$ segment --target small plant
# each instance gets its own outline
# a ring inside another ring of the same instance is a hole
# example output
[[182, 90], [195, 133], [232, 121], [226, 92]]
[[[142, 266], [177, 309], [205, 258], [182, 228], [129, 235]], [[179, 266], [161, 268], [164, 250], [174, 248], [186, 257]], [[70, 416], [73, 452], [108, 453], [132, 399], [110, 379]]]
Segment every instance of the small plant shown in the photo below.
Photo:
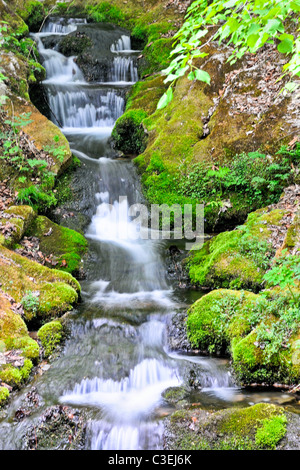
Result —
[[27, 291], [24, 297], [22, 298], [21, 303], [24, 309], [34, 314], [36, 313], [39, 307], [40, 302], [39, 299], [39, 295], [40, 295], [39, 291]]
[[[54, 157], [61, 163], [63, 162], [67, 152], [66, 148], [64, 145], [58, 146], [54, 144], [43, 147], [45, 148], [44, 149], [44, 150]], [[54, 136], [53, 140], [56, 144], [59, 143], [59, 136], [55, 135], [57, 136]]]
[[57, 201], [53, 194], [50, 195], [41, 190], [38, 186], [31, 185], [27, 188], [21, 189], [18, 194], [17, 199], [21, 204], [27, 204], [33, 206], [33, 207], [40, 206], [47, 208], [56, 205]]
[[[293, 300], [292, 301], [295, 305], [299, 305], [300, 297], [295, 295], [290, 286], [295, 286], [295, 282], [296, 280], [300, 281], [300, 260], [298, 255], [289, 255], [282, 258], [276, 260], [274, 266], [265, 274], [264, 279], [272, 286], [279, 286], [283, 289], [287, 288], [289, 291]], [[285, 249], [282, 254], [283, 256], [287, 253]]]

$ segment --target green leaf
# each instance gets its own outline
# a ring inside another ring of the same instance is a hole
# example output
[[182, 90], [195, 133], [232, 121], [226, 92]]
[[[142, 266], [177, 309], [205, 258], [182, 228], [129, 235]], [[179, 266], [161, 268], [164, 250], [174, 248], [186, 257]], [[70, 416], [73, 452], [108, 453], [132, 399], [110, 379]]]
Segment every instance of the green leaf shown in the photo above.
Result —
[[252, 33], [249, 37], [248, 35], [247, 41], [247, 45], [251, 48], [253, 48], [256, 44], [259, 39], [259, 34], [257, 33], [253, 34]]
[[170, 86], [165, 94], [164, 92], [164, 94], [159, 101], [157, 107], [158, 110], [165, 108], [172, 100], [173, 98], [173, 91], [171, 87]]
[[195, 73], [195, 78], [200, 81], [202, 81], [208, 84], [210, 84], [210, 79], [211, 81], [210, 75], [206, 72], [202, 70], [196, 70]]
[[284, 38], [280, 43], [277, 48], [279, 52], [284, 53], [290, 53], [293, 51], [293, 47], [294, 45], [292, 40], [288, 38]]
[[269, 19], [265, 27], [264, 26], [264, 31], [272, 35], [273, 33], [274, 35], [277, 31], [282, 32], [284, 31], [284, 28], [281, 21], [278, 19]]

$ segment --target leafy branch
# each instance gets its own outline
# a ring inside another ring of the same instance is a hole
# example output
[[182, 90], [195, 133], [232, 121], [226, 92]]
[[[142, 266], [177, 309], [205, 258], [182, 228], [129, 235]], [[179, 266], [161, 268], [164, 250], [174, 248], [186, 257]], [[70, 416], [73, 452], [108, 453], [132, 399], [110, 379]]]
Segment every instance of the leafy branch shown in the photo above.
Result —
[[[166, 76], [165, 83], [170, 83], [168, 90], [161, 98], [156, 109], [163, 109], [173, 99], [173, 86], [177, 79], [188, 72], [188, 79], [201, 81], [210, 84], [210, 75], [205, 71], [197, 68], [193, 63], [193, 59], [205, 57], [209, 54], [202, 49], [212, 41], [218, 40], [234, 47], [233, 51], [228, 60], [231, 65], [247, 53], [254, 53], [266, 44], [273, 44], [277, 42], [278, 51], [289, 56], [289, 61], [284, 65], [281, 79], [287, 75], [300, 77], [300, 35], [286, 32], [286, 23], [297, 22], [300, 10], [300, 0], [248, 0], [242, 4], [239, 0], [214, 0], [210, 2], [206, 0], [195, 0], [188, 10], [185, 22], [182, 27], [175, 36], [174, 48], [170, 54], [171, 58], [174, 56], [168, 68], [162, 71]], [[288, 91], [293, 91], [299, 87], [298, 82], [290, 81], [283, 87]], [[214, 31], [204, 43], [202, 39], [207, 38], [210, 28]]]

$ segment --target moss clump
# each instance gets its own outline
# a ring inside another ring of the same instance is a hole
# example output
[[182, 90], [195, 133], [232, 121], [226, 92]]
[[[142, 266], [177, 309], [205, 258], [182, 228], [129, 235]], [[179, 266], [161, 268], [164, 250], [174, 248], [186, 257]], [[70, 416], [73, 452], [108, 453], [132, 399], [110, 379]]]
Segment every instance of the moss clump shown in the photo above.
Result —
[[33, 365], [30, 359], [25, 359], [23, 367], [19, 368], [14, 367], [11, 365], [6, 365], [4, 369], [0, 370], [0, 379], [7, 384], [13, 387], [19, 387], [28, 379], [32, 369]]
[[91, 18], [96, 22], [109, 22], [118, 25], [122, 25], [125, 19], [125, 15], [121, 8], [115, 5], [111, 5], [109, 2], [105, 1], [94, 5], [87, 5], [86, 9]]
[[23, 356], [36, 362], [39, 356], [39, 347], [36, 341], [29, 337], [27, 328], [22, 317], [11, 310], [10, 302], [0, 294], [0, 341], [2, 345], [3, 351], [12, 349], [21, 350]]
[[85, 34], [81, 32], [78, 36], [76, 33], [73, 35], [67, 35], [60, 41], [59, 46], [59, 50], [63, 55], [68, 56], [78, 55], [84, 52], [88, 48], [92, 46], [92, 42], [90, 38]]
[[44, 351], [45, 357], [49, 357], [53, 354], [60, 343], [63, 337], [63, 329], [62, 324], [58, 321], [53, 321], [46, 324], [39, 329], [38, 333], [38, 337], [42, 344]]
[[243, 292], [221, 289], [212, 292], [204, 296], [194, 303], [188, 312], [187, 325], [187, 331], [190, 342], [194, 347], [199, 348], [203, 351], [207, 351], [211, 353], [229, 353], [231, 341], [235, 338], [241, 338], [251, 331], [251, 317], [257, 301], [258, 296], [249, 292]]
[[165, 390], [162, 395], [164, 399], [170, 403], [174, 404], [184, 399], [187, 395], [187, 393], [184, 387], [172, 387]]
[[145, 150], [146, 146], [146, 137], [144, 129], [142, 123], [147, 115], [145, 111], [141, 110], [131, 110], [126, 112], [117, 120], [112, 133], [116, 148], [121, 151], [128, 155], [137, 155], [141, 153]]
[[74, 289], [69, 285], [62, 282], [57, 282], [53, 284], [45, 284], [41, 293], [40, 298], [39, 315], [45, 318], [50, 317], [57, 316], [58, 314], [62, 314], [68, 311], [72, 310], [72, 306], [78, 301], [78, 295]]
[[61, 315], [72, 308], [72, 304], [77, 302], [80, 290], [80, 286], [77, 280], [68, 273], [55, 269], [50, 269], [4, 248], [0, 246], [0, 263], [2, 278], [2, 284], [1, 289], [15, 299], [16, 302], [21, 302], [24, 297], [30, 292], [35, 292], [39, 297], [39, 305], [35, 312], [29, 311], [30, 315], [30, 319], [36, 318], [40, 320], [44, 314], [48, 319], [48, 317]]
[[4, 405], [7, 401], [9, 397], [9, 390], [5, 387], [0, 387], [0, 407]]
[[[24, 205], [20, 206], [12, 206], [8, 209], [4, 211], [4, 214], [10, 215], [9, 224], [12, 227], [10, 235], [1, 240], [0, 238], [0, 243], [8, 247], [12, 247], [14, 244], [19, 242], [23, 236], [26, 230], [30, 224], [36, 216], [35, 212], [31, 206]], [[7, 219], [4, 218], [0, 220], [3, 226], [7, 223]]]
[[[83, 235], [71, 229], [57, 225], [51, 221], [46, 217], [38, 216], [34, 221], [27, 232], [27, 235], [38, 237], [40, 242], [40, 248], [46, 257], [52, 255], [57, 263], [57, 268], [72, 274], [77, 274], [82, 264], [82, 257], [86, 253], [87, 247], [87, 241]], [[51, 265], [49, 262], [48, 264], [49, 268]]]
[[7, 349], [16, 349], [21, 350], [24, 357], [33, 361], [33, 362], [37, 362], [37, 361], [39, 357], [39, 346], [37, 342], [33, 339], [28, 336], [23, 336], [25, 337], [17, 338], [12, 338], [6, 342]]
[[284, 437], [286, 433], [286, 429], [287, 419], [285, 415], [275, 416], [269, 419], [264, 419], [262, 422], [262, 426], [257, 430], [255, 438], [256, 445], [260, 448], [265, 449], [275, 449], [280, 440]]

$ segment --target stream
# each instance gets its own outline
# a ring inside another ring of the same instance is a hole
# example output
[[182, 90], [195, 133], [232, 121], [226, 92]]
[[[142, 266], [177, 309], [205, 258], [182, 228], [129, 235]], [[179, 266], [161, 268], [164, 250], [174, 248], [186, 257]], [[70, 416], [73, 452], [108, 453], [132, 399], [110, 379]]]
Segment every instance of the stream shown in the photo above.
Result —
[[[178, 288], [167, 278], [165, 255], [169, 241], [157, 239], [140, 239], [138, 235], [141, 228], [129, 215], [129, 206], [143, 202], [139, 179], [130, 159], [116, 158], [108, 142], [115, 122], [124, 112], [126, 91], [138, 78], [136, 59], [138, 51], [132, 51], [130, 35], [120, 28], [108, 25], [96, 25], [107, 38], [99, 47], [104, 55], [107, 50], [107, 41], [111, 41], [108, 56], [110, 65], [99, 82], [88, 83], [72, 57], [65, 57], [54, 48], [47, 48], [43, 41], [49, 37], [60, 37], [75, 31], [80, 24], [94, 29], [83, 20], [73, 19], [49, 18], [41, 32], [34, 35], [48, 75], [43, 85], [53, 114], [52, 119], [67, 137], [73, 153], [83, 162], [89, 177], [86, 190], [91, 194], [91, 222], [85, 234], [91, 245], [86, 279], [82, 281], [82, 303], [72, 312], [71, 333], [61, 354], [42, 375], [35, 377], [34, 382], [15, 394], [0, 425], [0, 449], [22, 449], [22, 438], [28, 425], [35, 422], [46, 408], [55, 404], [64, 404], [84, 410], [88, 420], [85, 448], [96, 450], [128, 450], [163, 449], [163, 419], [176, 409], [161, 396], [168, 387], [177, 387], [188, 383], [195, 375], [199, 384], [184, 399], [186, 403], [197, 403], [204, 408], [215, 410], [237, 405], [244, 406], [262, 401], [277, 403], [289, 402], [290, 396], [278, 391], [255, 392], [238, 388], [232, 378], [227, 360], [204, 357], [197, 354], [169, 351], [166, 324], [174, 313], [185, 310], [202, 294]], [[34, 384], [43, 402], [41, 407], [29, 417], [19, 422], [14, 421], [14, 414]]]

